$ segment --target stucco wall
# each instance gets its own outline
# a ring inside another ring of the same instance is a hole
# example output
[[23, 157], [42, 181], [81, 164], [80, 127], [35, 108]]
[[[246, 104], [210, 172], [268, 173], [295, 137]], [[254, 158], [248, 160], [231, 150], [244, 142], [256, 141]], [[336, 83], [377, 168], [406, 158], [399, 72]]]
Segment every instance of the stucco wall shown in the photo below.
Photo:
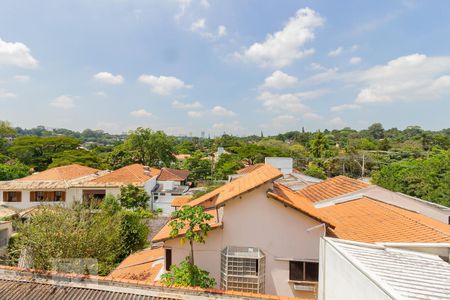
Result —
[[[293, 284], [289, 282], [289, 260], [309, 260], [318, 261], [319, 255], [319, 240], [324, 232], [322, 226], [309, 232], [305, 229], [318, 225], [318, 222], [266, 196], [266, 192], [271, 185], [268, 184], [231, 201], [225, 204], [223, 215], [224, 228], [213, 230], [206, 240], [206, 245], [197, 245], [196, 264], [210, 272], [215, 277], [219, 287], [220, 279], [220, 251], [227, 246], [258, 247], [263, 251], [266, 257], [266, 264], [265, 293], [294, 297], [302, 297], [306, 295], [293, 289]], [[187, 255], [187, 244], [180, 250], [179, 239], [166, 242], [166, 247], [173, 247], [173, 262], [177, 263]]]

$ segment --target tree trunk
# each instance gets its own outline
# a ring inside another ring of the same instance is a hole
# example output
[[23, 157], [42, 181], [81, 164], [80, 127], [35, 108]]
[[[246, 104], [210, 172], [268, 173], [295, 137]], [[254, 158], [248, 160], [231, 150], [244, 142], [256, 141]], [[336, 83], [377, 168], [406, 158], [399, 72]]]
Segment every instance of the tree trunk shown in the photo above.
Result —
[[193, 242], [191, 239], [190, 244], [190, 251], [189, 260], [191, 265], [194, 265], [194, 255]]

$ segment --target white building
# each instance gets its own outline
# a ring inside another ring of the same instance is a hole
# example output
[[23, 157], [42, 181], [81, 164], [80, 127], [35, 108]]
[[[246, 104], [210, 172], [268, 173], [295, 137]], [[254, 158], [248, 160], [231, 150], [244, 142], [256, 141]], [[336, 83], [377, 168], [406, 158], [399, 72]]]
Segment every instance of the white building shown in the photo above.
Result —
[[170, 215], [175, 209], [172, 205], [174, 198], [180, 196], [184, 195], [188, 192], [189, 188], [189, 184], [187, 181], [190, 172], [185, 170], [179, 170], [167, 168], [163, 168], [157, 178], [157, 182], [152, 192], [152, 210], [162, 209], [163, 215]]
[[[388, 246], [354, 242], [329, 238], [321, 239], [319, 294], [318, 300], [358, 300], [362, 299], [369, 300], [396, 299], [450, 299], [450, 269], [448, 251], [450, 244], [419, 244], [405, 244]], [[445, 252], [447, 254], [442, 257], [432, 252]]]

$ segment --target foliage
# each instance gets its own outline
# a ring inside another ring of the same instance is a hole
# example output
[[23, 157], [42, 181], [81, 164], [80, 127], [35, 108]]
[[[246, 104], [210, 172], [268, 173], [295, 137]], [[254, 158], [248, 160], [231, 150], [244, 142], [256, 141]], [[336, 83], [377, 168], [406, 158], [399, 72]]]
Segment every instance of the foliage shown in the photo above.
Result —
[[237, 170], [241, 169], [243, 166], [239, 159], [236, 155], [226, 154], [222, 154], [219, 158], [219, 159], [215, 165], [215, 176], [213, 176], [217, 179], [227, 179], [227, 175], [235, 174]]
[[450, 150], [435, 152], [427, 158], [418, 160], [409, 160], [397, 162], [384, 166], [380, 171], [375, 173], [372, 179], [374, 183], [381, 186], [394, 191], [401, 192], [447, 206], [450, 206]]
[[108, 166], [103, 162], [101, 158], [92, 151], [77, 149], [75, 150], [68, 150], [55, 154], [52, 159], [52, 163], [48, 166], [49, 168], [67, 165], [74, 164], [78, 164], [90, 167], [100, 169], [104, 169]]
[[193, 242], [201, 243], [205, 243], [205, 238], [210, 230], [211, 230], [211, 226], [206, 222], [213, 218], [213, 216], [205, 212], [203, 206], [191, 206], [185, 205], [179, 210], [173, 212], [172, 215], [173, 220], [168, 224], [171, 228], [170, 233], [171, 237], [177, 237], [182, 230], [185, 233], [181, 238], [182, 245], [186, 240], [189, 241], [190, 246], [190, 250], [189, 261], [193, 266], [194, 262]]
[[183, 164], [183, 168], [189, 170], [190, 172], [189, 179], [195, 181], [208, 179], [211, 175], [212, 162], [208, 159], [204, 159], [204, 158], [201, 153], [195, 153], [190, 157], [185, 160]]
[[98, 260], [99, 275], [106, 275], [127, 255], [142, 248], [145, 244], [148, 232], [148, 227], [142, 223], [135, 213], [121, 209], [117, 211], [110, 209], [102, 209], [95, 213], [86, 208], [78, 206], [73, 209], [68, 209], [60, 207], [48, 207], [44, 206], [39, 208], [38, 212], [27, 222], [19, 224], [18, 230], [19, 234], [14, 247], [9, 248], [9, 256], [13, 261], [19, 254], [28, 255], [31, 259], [33, 268], [45, 270], [58, 269], [53, 263], [53, 259], [91, 258]]
[[313, 157], [320, 158], [326, 157], [330, 148], [330, 142], [326, 134], [319, 132], [314, 135], [310, 142], [310, 151], [313, 156]]
[[161, 131], [153, 131], [149, 129], [139, 127], [134, 131], [130, 132], [125, 141], [125, 144], [134, 156], [137, 161], [145, 165], [157, 167], [170, 166], [175, 160], [173, 153], [175, 152], [174, 146], [175, 144], [173, 139]]
[[30, 171], [28, 167], [22, 163], [16, 162], [17, 163], [9, 164], [0, 164], [0, 179], [1, 181], [6, 180], [11, 180], [23, 177], [29, 175], [29, 171]]
[[306, 175], [321, 179], [326, 179], [327, 177], [323, 169], [318, 166], [315, 164], [311, 163], [308, 167], [303, 173]]
[[135, 210], [139, 208], [145, 209], [148, 207], [148, 203], [150, 199], [150, 197], [147, 192], [143, 189], [133, 185], [129, 183], [129, 185], [121, 187], [120, 194], [118, 198], [122, 207]]
[[69, 150], [75, 150], [80, 145], [80, 141], [76, 139], [68, 137], [48, 137], [22, 136], [24, 137], [19, 137], [14, 140], [9, 150], [12, 156], [16, 158], [24, 164], [34, 167], [36, 171], [41, 171], [47, 169], [52, 162], [53, 157], [59, 153]]
[[178, 265], [172, 265], [169, 272], [166, 273], [161, 276], [161, 281], [164, 285], [169, 286], [185, 286], [207, 288], [213, 288], [216, 284], [214, 278], [209, 277], [209, 272], [205, 271], [190, 263], [188, 257]]
[[211, 184], [207, 186], [205, 190], [201, 191], [197, 191], [192, 195], [192, 199], [195, 199], [201, 197], [201, 196], [206, 194], [214, 190], [223, 185], [224, 184]]

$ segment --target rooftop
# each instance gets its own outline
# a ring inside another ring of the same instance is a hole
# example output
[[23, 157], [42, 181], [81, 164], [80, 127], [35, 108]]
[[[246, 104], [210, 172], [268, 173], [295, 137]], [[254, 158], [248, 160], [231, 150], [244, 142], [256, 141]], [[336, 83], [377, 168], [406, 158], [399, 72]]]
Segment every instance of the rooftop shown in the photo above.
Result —
[[337, 176], [318, 183], [310, 185], [298, 191], [299, 194], [307, 198], [312, 202], [316, 202], [347, 194], [355, 191], [361, 189], [365, 188], [369, 186], [369, 184], [362, 181], [351, 178], [344, 176]]
[[15, 180], [16, 181], [31, 181], [40, 180], [47, 181], [52, 180], [50, 181], [57, 180], [70, 180], [81, 177], [97, 173], [99, 170], [92, 168], [76, 164], [72, 164], [64, 166], [52, 168], [41, 172], [35, 173], [29, 176]]
[[206, 194], [188, 203], [190, 206], [202, 205], [206, 207], [218, 206], [230, 200], [264, 184], [275, 180], [283, 176], [280, 171], [269, 165], [264, 165], [257, 169]]
[[189, 171], [185, 170], [181, 170], [166, 168], [162, 168], [158, 178], [159, 181], [185, 181], [189, 175], [190, 173]]
[[325, 207], [318, 209], [321, 214], [332, 220], [336, 226], [334, 229], [329, 229], [333, 235], [343, 239], [370, 243], [377, 242], [413, 242], [417, 243], [422, 242], [428, 243], [437, 242], [450, 242], [450, 226], [433, 219], [424, 215], [388, 204], [366, 197]]
[[422, 253], [411, 251], [396, 249], [378, 245], [358, 243], [341, 240], [326, 238], [326, 241], [332, 245], [345, 259], [349, 261], [365, 275], [370, 280], [382, 289], [394, 299], [450, 299], [450, 265], [436, 255]]
[[251, 172], [265, 165], [263, 164], [265, 163], [256, 163], [258, 164], [250, 165], [249, 165], [237, 171], [237, 174], [246, 174]]
[[161, 171], [159, 169], [146, 167], [141, 164], [133, 164], [121, 168], [99, 177], [91, 181], [90, 183], [97, 184], [134, 184], [139, 185], [143, 184], [151, 178], [158, 175]]
[[192, 196], [176, 196], [172, 201], [171, 207], [181, 207], [191, 200]]

